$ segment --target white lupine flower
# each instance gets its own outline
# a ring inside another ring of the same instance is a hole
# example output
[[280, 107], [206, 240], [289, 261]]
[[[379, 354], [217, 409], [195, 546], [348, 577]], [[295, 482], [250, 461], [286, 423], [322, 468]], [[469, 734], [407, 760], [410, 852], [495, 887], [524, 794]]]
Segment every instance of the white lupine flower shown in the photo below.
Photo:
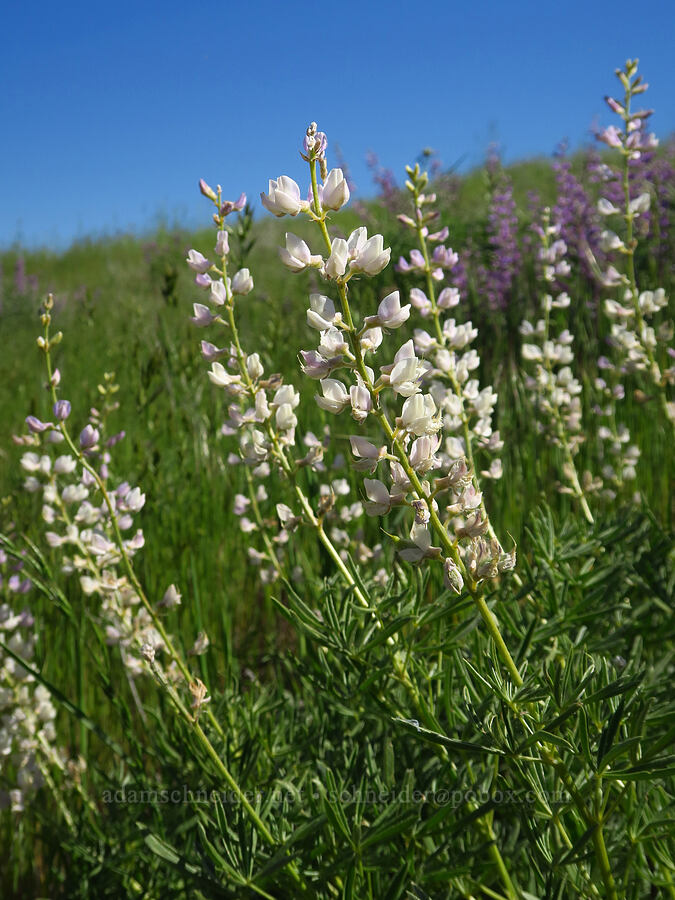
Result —
[[415, 329], [414, 334], [414, 347], [417, 353], [421, 355], [424, 355], [433, 349], [438, 347], [437, 341], [427, 332], [421, 329]]
[[410, 533], [410, 542], [404, 542], [408, 545], [401, 548], [398, 552], [402, 559], [408, 562], [415, 563], [421, 562], [425, 558], [438, 558], [441, 552], [440, 548], [432, 546], [431, 541], [431, 535], [426, 525], [414, 523]]
[[609, 230], [604, 230], [601, 235], [600, 242], [601, 249], [606, 252], [620, 249], [625, 246], [617, 234]]
[[349, 483], [346, 478], [340, 478], [332, 481], [331, 486], [334, 492], [338, 496], [348, 496], [350, 492], [350, 488]]
[[638, 215], [647, 212], [650, 207], [651, 198], [649, 193], [645, 192], [629, 202], [629, 212]]
[[529, 361], [538, 361], [543, 359], [542, 351], [537, 345], [531, 344], [522, 344], [522, 358]]
[[503, 472], [502, 461], [499, 459], [494, 459], [491, 463], [489, 470], [481, 470], [481, 476], [495, 480], [499, 480], [502, 476]]
[[383, 339], [383, 333], [381, 328], [377, 327], [371, 327], [363, 334], [359, 340], [360, 346], [363, 353], [375, 351], [381, 344]]
[[435, 455], [440, 443], [440, 438], [436, 435], [425, 435], [416, 439], [412, 444], [409, 455], [410, 465], [419, 473], [424, 474], [437, 465], [438, 461]]
[[335, 359], [326, 359], [315, 351], [300, 351], [300, 356], [302, 360], [302, 370], [304, 374], [311, 378], [316, 380], [323, 379], [335, 368], [339, 367], [343, 362], [342, 357]]
[[391, 254], [391, 248], [384, 249], [382, 235], [377, 234], [368, 239], [359, 249], [357, 254], [350, 264], [350, 268], [355, 272], [362, 272], [368, 275], [374, 276], [383, 270], [389, 262]]
[[35, 473], [40, 472], [44, 474], [48, 474], [51, 466], [51, 459], [47, 456], [41, 456], [34, 452], [28, 452], [22, 455], [20, 463], [23, 469], [30, 473]]
[[199, 327], [205, 327], [209, 325], [214, 321], [214, 317], [209, 308], [202, 304], [198, 303], [194, 303], [193, 306], [194, 316], [190, 318], [192, 322]]
[[445, 287], [440, 293], [437, 300], [437, 305], [439, 309], [447, 309], [452, 308], [458, 305], [460, 301], [460, 294], [458, 289], [453, 287]]
[[249, 498], [239, 493], [235, 495], [234, 502], [233, 511], [236, 516], [242, 516], [247, 510], [251, 502]]
[[478, 333], [477, 328], [473, 328], [471, 321], [466, 323], [457, 325], [454, 319], [449, 319], [444, 322], [443, 329], [443, 335], [446, 341], [447, 346], [453, 349], [462, 349], [473, 341]]
[[605, 198], [601, 198], [598, 202], [597, 206], [598, 210], [601, 215], [609, 215], [619, 213], [620, 211], [617, 207], [613, 205], [610, 201]]
[[294, 409], [297, 407], [300, 401], [300, 395], [291, 384], [286, 384], [279, 387], [276, 391], [271, 405], [274, 407], [278, 407], [284, 404], [289, 404]]
[[301, 200], [299, 185], [288, 176], [282, 175], [276, 180], [269, 179], [268, 194], [261, 192], [260, 196], [263, 206], [277, 217], [281, 217], [287, 214], [293, 216], [297, 215], [301, 211], [309, 208], [309, 202]]
[[436, 405], [431, 394], [415, 394], [404, 401], [401, 415], [396, 424], [402, 429], [418, 436], [434, 433], [440, 429], [442, 422], [436, 417]]
[[321, 189], [321, 201], [324, 209], [338, 210], [348, 202], [350, 194], [347, 182], [341, 169], [339, 168], [334, 168], [329, 173]]
[[623, 306], [618, 302], [611, 299], [606, 299], [604, 302], [605, 313], [611, 318], [621, 318], [628, 319], [634, 315], [634, 311]]
[[209, 299], [214, 305], [219, 306], [224, 305], [227, 299], [227, 291], [224, 283], [222, 279], [211, 282], [210, 287]]
[[344, 385], [336, 379], [327, 378], [320, 381], [324, 397], [315, 394], [316, 403], [323, 409], [330, 413], [337, 414], [343, 411], [350, 403], [350, 397]]
[[188, 251], [188, 256], [186, 259], [188, 266], [194, 271], [201, 274], [206, 273], [211, 266], [211, 262], [198, 251], [192, 249]]
[[277, 515], [283, 528], [287, 531], [292, 531], [302, 522], [302, 518], [295, 515], [291, 509], [285, 504], [279, 502], [276, 506]]
[[341, 238], [334, 238], [331, 245], [331, 252], [323, 267], [324, 274], [329, 278], [336, 279], [344, 275], [346, 270], [349, 252], [347, 242]]
[[432, 306], [431, 302], [423, 291], [417, 287], [410, 290], [409, 296], [412, 304], [420, 313], [421, 317], [427, 317], [432, 311]]
[[208, 376], [215, 385], [231, 389], [238, 388], [241, 390], [241, 375], [232, 375], [226, 371], [222, 364], [218, 362], [213, 362], [211, 369], [208, 373]]
[[54, 472], [57, 474], [69, 474], [73, 472], [77, 465], [77, 461], [72, 457], [68, 455], [64, 455], [57, 458], [54, 463]]
[[352, 416], [356, 421], [361, 422], [365, 421], [369, 412], [372, 410], [372, 399], [369, 391], [358, 375], [359, 382], [357, 385], [352, 385], [349, 390], [350, 401], [352, 410]]
[[243, 268], [236, 273], [232, 279], [231, 285], [233, 294], [244, 295], [249, 294], [252, 289], [253, 291], [254, 284], [248, 268]]
[[364, 506], [367, 514], [371, 516], [378, 516], [387, 514], [391, 510], [392, 499], [386, 486], [380, 480], [374, 479], [364, 479], [364, 488], [368, 499]]
[[347, 240], [349, 259], [353, 260], [357, 257], [367, 242], [367, 230], [364, 226], [360, 226], [352, 232]]
[[389, 383], [395, 393], [405, 397], [409, 397], [421, 390], [420, 381], [423, 370], [418, 359], [414, 355], [411, 357], [405, 357], [395, 364], [389, 375]]
[[463, 439], [458, 437], [450, 436], [446, 439], [445, 446], [446, 452], [451, 460], [456, 460], [460, 459], [466, 455], [466, 450]]
[[306, 242], [292, 233], [286, 233], [285, 237], [286, 243], [286, 248], [279, 248], [278, 253], [283, 264], [293, 272], [298, 272], [302, 271], [309, 266], [317, 266], [322, 264], [323, 260], [320, 255], [312, 255], [309, 247]]
[[71, 503], [80, 502], [87, 498], [89, 491], [83, 484], [72, 484], [66, 486], [63, 490], [61, 496], [63, 502], [68, 504]]
[[625, 282], [625, 278], [613, 265], [609, 265], [605, 273], [602, 274], [601, 278], [602, 284], [606, 287], [615, 287]]
[[297, 418], [293, 412], [293, 408], [290, 403], [284, 403], [277, 408], [275, 419], [276, 425], [279, 430], [285, 431], [293, 429], [297, 426]]
[[48, 530], [45, 534], [45, 538], [48, 544], [51, 548], [55, 548], [59, 547], [66, 542], [66, 538], [56, 533]]
[[410, 303], [401, 308], [400, 301], [400, 295], [398, 291], [394, 291], [388, 295], [379, 303], [377, 315], [366, 317], [365, 322], [367, 327], [378, 326], [386, 328], [393, 329], [400, 327], [410, 317]]
[[246, 369], [249, 376], [252, 380], [258, 379], [265, 373], [258, 353], [254, 353], [246, 356]]
[[88, 501], [84, 501], [80, 506], [73, 520], [79, 524], [92, 525], [100, 521], [103, 516], [103, 513], [101, 509], [94, 506]]
[[400, 362], [406, 359], [415, 358], [415, 348], [413, 340], [411, 338], [401, 346], [395, 355], [393, 364], [390, 364], [380, 367], [380, 369], [383, 375], [390, 375], [396, 365]]
[[329, 298], [321, 294], [316, 293], [312, 293], [309, 298], [310, 302], [310, 309], [307, 310], [307, 322], [309, 326], [320, 331], [324, 331], [336, 325], [342, 321], [341, 313], [336, 313], [333, 301]]
[[145, 494], [142, 493], [138, 486], [127, 492], [119, 503], [118, 509], [134, 513], [139, 511], [144, 506], [146, 498]]
[[352, 452], [358, 461], [353, 463], [353, 467], [357, 470], [362, 471], [368, 471], [372, 474], [375, 470], [379, 461], [386, 455], [386, 447], [384, 446], [378, 448], [364, 437], [356, 436], [350, 436], [350, 441]]
[[645, 291], [640, 294], [638, 300], [641, 311], [646, 314], [652, 314], [665, 307], [668, 301], [663, 288], [660, 288], [655, 291]]
[[341, 331], [331, 325], [329, 328], [322, 332], [318, 349], [319, 353], [326, 359], [331, 359], [349, 354], [349, 346]]
[[100, 588], [100, 583], [95, 579], [93, 577], [84, 575], [80, 579], [81, 589], [85, 595], [91, 595], [97, 592]]

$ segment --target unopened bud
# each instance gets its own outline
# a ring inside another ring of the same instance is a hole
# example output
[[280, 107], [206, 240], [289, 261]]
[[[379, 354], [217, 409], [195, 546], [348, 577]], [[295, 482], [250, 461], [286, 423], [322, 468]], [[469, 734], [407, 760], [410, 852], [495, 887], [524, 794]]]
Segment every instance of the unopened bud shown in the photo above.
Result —
[[199, 188], [201, 193], [206, 197], [214, 202], [217, 202], [217, 195], [204, 179], [199, 179]]
[[464, 586], [463, 578], [459, 569], [455, 562], [450, 558], [446, 558], [444, 561], [444, 582], [445, 586], [456, 594], [460, 594]]
[[70, 415], [71, 409], [71, 405], [69, 401], [61, 399], [54, 404], [53, 413], [56, 419], [63, 421]]

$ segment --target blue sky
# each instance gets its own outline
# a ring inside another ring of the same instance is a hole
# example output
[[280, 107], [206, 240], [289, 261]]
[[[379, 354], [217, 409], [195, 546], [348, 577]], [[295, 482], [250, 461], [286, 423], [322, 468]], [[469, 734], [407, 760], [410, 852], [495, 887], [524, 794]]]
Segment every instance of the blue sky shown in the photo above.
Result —
[[15, 242], [62, 247], [83, 236], [150, 229], [161, 220], [192, 225], [208, 221], [209, 209], [196, 190], [199, 177], [223, 185], [226, 195], [235, 199], [243, 189], [256, 201], [268, 178], [285, 173], [305, 182], [305, 171], [297, 152], [306, 124], [313, 119], [339, 145], [362, 195], [374, 192], [364, 158], [369, 149], [398, 174], [427, 145], [437, 150], [446, 167], [463, 158], [465, 167], [480, 163], [490, 142], [498, 142], [507, 161], [551, 152], [563, 137], [578, 147], [594, 122], [613, 121], [601, 98], [616, 85], [613, 70], [634, 55], [651, 86], [645, 98], [654, 109], [653, 128], [662, 137], [675, 130], [674, 6], [668, 0], [535, 2], [442, 2], [410, 3], [343, 0], [337, 3], [211, 2], [49, 2], [5, 3], [0, 41], [0, 122], [0, 248]]

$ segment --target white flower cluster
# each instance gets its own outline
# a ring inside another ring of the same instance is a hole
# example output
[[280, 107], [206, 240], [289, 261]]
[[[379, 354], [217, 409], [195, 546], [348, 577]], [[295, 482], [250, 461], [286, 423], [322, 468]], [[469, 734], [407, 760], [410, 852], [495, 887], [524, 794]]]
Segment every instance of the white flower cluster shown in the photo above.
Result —
[[560, 224], [550, 222], [549, 210], [545, 210], [543, 224], [538, 230], [541, 243], [538, 253], [540, 276], [546, 291], [541, 298], [543, 317], [534, 324], [527, 320], [522, 321], [520, 332], [523, 338], [522, 357], [526, 363], [534, 363], [535, 374], [526, 376], [525, 383], [534, 404], [542, 416], [536, 418], [536, 426], [558, 447], [568, 446], [571, 454], [575, 455], [583, 438], [581, 427], [581, 384], [574, 376], [571, 366], [575, 358], [571, 348], [574, 338], [567, 328], [553, 335], [551, 318], [554, 310], [567, 309], [570, 304], [569, 294], [557, 287], [559, 278], [569, 274], [569, 265], [566, 260], [567, 246], [559, 236]]
[[[0, 806], [9, 805], [13, 812], [23, 812], [27, 802], [44, 783], [42, 768], [48, 762], [55, 762], [62, 767], [63, 762], [56, 749], [55, 717], [56, 711], [47, 689], [35, 681], [34, 677], [10, 655], [0, 650], [0, 753], [5, 791], [0, 791]], [[17, 613], [9, 603], [0, 603], [0, 640], [22, 659], [30, 662], [34, 656], [35, 640], [34, 619], [27, 608]], [[13, 601], [18, 594], [25, 594], [30, 588], [30, 580], [25, 578], [16, 579], [17, 571], [5, 578], [4, 589]], [[0, 549], [0, 573], [8, 563], [7, 553]], [[3, 587], [2, 580], [5, 576], [0, 575], [0, 591]]]
[[628, 482], [636, 479], [636, 468], [640, 455], [640, 449], [631, 442], [630, 432], [626, 426], [617, 422], [617, 404], [625, 398], [625, 391], [619, 367], [614, 365], [607, 357], [601, 356], [598, 360], [598, 367], [601, 373], [594, 380], [597, 401], [592, 409], [599, 422], [597, 433], [601, 453], [600, 468], [602, 480], [594, 486], [601, 490], [601, 495], [609, 501], [614, 500]]
[[[266, 380], [259, 356], [242, 351], [234, 315], [234, 283], [227, 278], [228, 241], [219, 191], [207, 194], [222, 211], [213, 218], [220, 229], [216, 249], [221, 264], [212, 264], [193, 249], [187, 260], [216, 310], [195, 307], [195, 324], [229, 326], [232, 340], [228, 349], [202, 342], [203, 355], [212, 363], [211, 380], [233, 398], [223, 433], [239, 436], [239, 455], [231, 454], [227, 462], [248, 464], [252, 476], [267, 478], [274, 466], [291, 480], [299, 509], [277, 503], [275, 513], [282, 529], [271, 538], [261, 506], [268, 498], [265, 486], [250, 484], [249, 496], [237, 495], [234, 506], [244, 532], [260, 532], [265, 547], [249, 549], [249, 558], [262, 567], [266, 581], [278, 575], [281, 548], [301, 522], [316, 526], [325, 545], [324, 520], [330, 523], [330, 555], [345, 558], [348, 551], [360, 562], [379, 560], [381, 547], [368, 548], [361, 530], [352, 526], [364, 514], [385, 515], [395, 506], [409, 507], [414, 515], [410, 539], [398, 544], [400, 557], [411, 562], [445, 557], [445, 582], [459, 592], [466, 576], [474, 583], [513, 567], [516, 557], [503, 551], [490, 528], [471, 464], [472, 445], [496, 452], [503, 446], [491, 423], [497, 395], [470, 376], [480, 363], [476, 351], [467, 348], [477, 334], [471, 323], [441, 322], [437, 338], [420, 331], [400, 345], [392, 360], [376, 369], [369, 363], [382, 345], [384, 335], [407, 323], [412, 303], [402, 305], [398, 290], [388, 293], [358, 327], [353, 321], [347, 297], [349, 282], [353, 277], [378, 275], [389, 264], [391, 252], [379, 233], [369, 237], [365, 227], [356, 228], [348, 237], [328, 237], [326, 211], [340, 208], [350, 197], [343, 171], [326, 169], [326, 137], [311, 123], [302, 154], [309, 164], [312, 184], [305, 201], [296, 182], [284, 175], [270, 182], [268, 192], [261, 194], [263, 205], [277, 217], [305, 215], [320, 228], [325, 252], [316, 254], [305, 240], [287, 232], [280, 261], [294, 274], [312, 267], [326, 283], [325, 291], [310, 293], [307, 324], [319, 334], [317, 349], [299, 352], [304, 374], [320, 383], [315, 402], [327, 413], [340, 416], [346, 409], [360, 426], [372, 421], [383, 429], [386, 442], [381, 446], [362, 435], [350, 438], [354, 469], [375, 476], [380, 465], [387, 468], [387, 479], [365, 478], [363, 502], [350, 502], [348, 480], [332, 475], [320, 488], [317, 505], [310, 504], [297, 482], [297, 472], [306, 467], [325, 473], [324, 452], [331, 441], [329, 429], [322, 441], [309, 432], [303, 439], [308, 451], [303, 458], [293, 459], [299, 394], [276, 375]], [[413, 252], [408, 268], [420, 267], [436, 282], [457, 263], [457, 255], [441, 243], [448, 236], [447, 228], [430, 237], [438, 243], [430, 264]], [[436, 310], [453, 308], [460, 301], [456, 290], [447, 286], [436, 301], [426, 301], [419, 290], [410, 299], [424, 316], [428, 304]], [[496, 459], [484, 475], [499, 478], [502, 469]], [[432, 531], [436, 531], [443, 548], [433, 547]], [[375, 579], [386, 581], [386, 571], [380, 567]], [[343, 465], [338, 453], [333, 468]], [[317, 180], [317, 164], [323, 181]]]
[[620, 217], [623, 221], [623, 238], [610, 229], [602, 233], [602, 248], [626, 261], [626, 275], [610, 264], [606, 272], [598, 273], [604, 287], [620, 289], [620, 300], [605, 299], [604, 309], [611, 322], [610, 342], [616, 352], [616, 364], [622, 374], [645, 372], [658, 391], [666, 416], [675, 427], [675, 404], [666, 399], [667, 388], [675, 383], [675, 364], [663, 369], [663, 360], [675, 358], [675, 349], [671, 346], [674, 330], [672, 320], [662, 320], [656, 328], [649, 320], [667, 306], [667, 298], [662, 287], [652, 291], [639, 291], [635, 275], [635, 253], [637, 245], [638, 219], [650, 212], [651, 194], [645, 190], [631, 198], [630, 160], [638, 160], [643, 152], [652, 150], [658, 143], [654, 135], [646, 131], [646, 124], [653, 111], [632, 109], [632, 98], [645, 92], [648, 86], [637, 73], [638, 60], [628, 60], [624, 70], [616, 71], [625, 93], [623, 103], [611, 97], [605, 98], [609, 107], [621, 120], [621, 129], [612, 124], [601, 133], [601, 140], [621, 154], [624, 203], [618, 206], [605, 198], [599, 199], [598, 210], [604, 217]]
[[[195, 305], [194, 323], [201, 326], [215, 325], [230, 329], [229, 346], [222, 348], [202, 340], [202, 354], [211, 365], [208, 378], [231, 398], [227, 418], [221, 429], [222, 435], [238, 438], [238, 451], [227, 456], [228, 465], [247, 465], [251, 478], [249, 496], [237, 493], [232, 507], [244, 534], [260, 536], [261, 545], [247, 547], [249, 562], [258, 568], [262, 583], [270, 583], [279, 577], [289, 534], [301, 524], [331, 524], [330, 535], [344, 559], [350, 551], [356, 558], [372, 558], [376, 552], [364, 544], [362, 532], [348, 533], [344, 526], [363, 514], [360, 503], [338, 505], [350, 493], [346, 480], [335, 477], [320, 486], [317, 501], [311, 504], [298, 485], [298, 473], [304, 469], [325, 473], [324, 453], [330, 448], [329, 434], [320, 438], [308, 431], [298, 441], [296, 410], [300, 401], [299, 391], [276, 375], [267, 378], [259, 353], [245, 353], [240, 343], [235, 320], [235, 307], [237, 275], [231, 281], [227, 274], [229, 243], [225, 215], [219, 215], [215, 254], [220, 260], [214, 264], [196, 250], [191, 250], [186, 263], [196, 272], [195, 284], [208, 292], [209, 306]], [[328, 260], [311, 252], [306, 242], [287, 232], [284, 248], [280, 249], [280, 259], [291, 272], [298, 272], [312, 266], [324, 277], [331, 278], [330, 272], [372, 269], [381, 250], [381, 241], [369, 241], [364, 229], [358, 229], [345, 245], [346, 250], [337, 242]], [[332, 359], [338, 364], [347, 347], [336, 326], [341, 319], [325, 296], [313, 293], [308, 317], [314, 326], [324, 331], [318, 363], [324, 375], [329, 373]], [[270, 183], [269, 193], [263, 196], [263, 204], [277, 216], [310, 213], [310, 201], [301, 201], [299, 185], [285, 175]], [[329, 209], [337, 209], [349, 198], [349, 192], [341, 170], [331, 170], [319, 187], [319, 196]], [[282, 475], [293, 485], [297, 510], [268, 496], [266, 485], [273, 473]], [[337, 455], [331, 468], [340, 469], [344, 464], [344, 457]], [[296, 583], [302, 575], [298, 567], [291, 572]], [[321, 139], [308, 134], [308, 146], [314, 139], [321, 148]], [[336, 402], [328, 389], [326, 404]], [[215, 191], [212, 198], [222, 210]], [[250, 273], [245, 268], [246, 276], [252, 288]], [[308, 366], [316, 365], [312, 359], [307, 360]]]
[[[371, 416], [381, 422], [386, 420], [383, 399], [399, 410], [393, 426], [385, 425], [387, 444], [379, 446], [363, 435], [350, 438], [355, 469], [375, 475], [380, 465], [388, 467], [387, 479], [365, 478], [365, 513], [375, 516], [387, 515], [394, 506], [408, 506], [414, 514], [410, 538], [399, 545], [399, 556], [412, 563], [441, 557], [441, 548], [433, 546], [430, 524], [434, 517], [439, 528], [453, 530], [456, 550], [462, 545], [465, 570], [475, 582], [512, 567], [515, 559], [504, 552], [492, 534], [489, 543], [481, 537], [490, 530], [480, 491], [465, 460], [467, 453], [466, 435], [479, 446], [495, 450], [502, 446], [497, 432], [492, 431], [492, 417], [496, 396], [490, 387], [482, 391], [470, 374], [480, 363], [475, 351], [466, 349], [478, 331], [451, 318], [440, 325], [438, 339], [421, 330], [399, 346], [391, 362], [380, 365], [378, 375], [368, 363], [382, 345], [383, 333], [394, 331], [409, 320], [412, 305], [425, 312], [451, 308], [459, 302], [459, 294], [449, 286], [442, 291], [437, 304], [418, 290], [411, 297], [412, 303], [402, 305], [398, 290], [387, 294], [379, 304], [376, 315], [365, 316], [361, 329], [355, 326], [348, 311], [347, 285], [354, 273], [377, 275], [390, 259], [380, 234], [368, 239], [362, 227], [345, 239], [333, 238], [329, 258], [320, 268], [325, 277], [333, 283], [344, 308], [338, 312], [330, 296], [311, 294], [306, 322], [320, 333], [318, 350], [302, 351], [303, 373], [320, 382], [321, 393], [315, 396], [319, 407], [336, 416], [347, 410], [361, 426]], [[410, 263], [402, 261], [400, 269], [427, 271], [436, 282], [458, 261], [455, 253], [439, 243], [429, 264], [419, 251], [413, 251]], [[461, 591], [462, 574], [450, 558], [446, 562], [446, 582]], [[373, 265], [361, 262], [358, 247], [373, 247]], [[501, 470], [497, 461], [486, 474], [499, 478]], [[439, 242], [448, 237], [446, 228], [431, 237]], [[429, 473], [444, 469], [444, 476], [430, 480]], [[335, 255], [339, 255], [339, 266], [331, 263]], [[420, 208], [434, 197], [421, 199]], [[451, 432], [443, 442], [442, 429]], [[347, 378], [334, 377], [340, 369]]]
[[[459, 307], [461, 298], [458, 288], [443, 284], [458, 262], [458, 254], [444, 244], [450, 234], [447, 226], [430, 233], [429, 227], [440, 215], [433, 207], [437, 195], [423, 193], [429, 177], [417, 166], [405, 168], [409, 177], [406, 185], [413, 198], [414, 216], [398, 215], [399, 221], [417, 233], [420, 247], [412, 250], [408, 258], [400, 257], [396, 269], [401, 272], [425, 279], [425, 289], [416, 286], [410, 290], [410, 301], [421, 317], [431, 320], [431, 332], [417, 328], [414, 333], [414, 348], [423, 361], [425, 383], [438, 408], [441, 417], [443, 440], [438, 454], [445, 465], [466, 457], [474, 467], [478, 450], [488, 459], [480, 474], [485, 478], [498, 479], [502, 477], [502, 466], [498, 454], [503, 445], [498, 431], [493, 430], [493, 416], [498, 397], [492, 386], [481, 387], [475, 375], [480, 365], [480, 357], [471, 345], [479, 333], [470, 320], [462, 324], [453, 317], [445, 317], [449, 311]], [[433, 252], [429, 253], [428, 244], [435, 244]]]
[[[100, 597], [101, 603], [99, 613], [109, 644], [120, 646], [125, 664], [134, 677], [144, 671], [139, 651], [143, 644], [151, 644], [158, 650], [162, 645], [162, 641], [139, 597], [122, 568], [122, 556], [117, 542], [113, 517], [122, 536], [125, 553], [130, 560], [145, 543], [142, 529], [133, 530], [133, 517], [145, 504], [145, 494], [123, 481], [114, 488], [106, 487], [108, 502], [101, 495], [95, 478], [73, 453], [64, 453], [53, 459], [51, 454], [45, 452], [56, 437], [63, 438], [59, 431], [48, 432], [44, 445], [42, 435], [33, 433], [20, 439], [22, 443], [36, 448], [23, 453], [21, 465], [27, 475], [24, 485], [29, 492], [42, 492], [42, 518], [47, 527], [45, 535], [49, 547], [63, 549], [61, 568], [65, 574], [77, 574], [84, 595]], [[101, 436], [101, 424], [96, 414], [80, 435], [80, 450], [91, 466], [95, 465], [103, 483], [109, 478], [110, 449], [120, 438], [119, 434], [104, 442]]]

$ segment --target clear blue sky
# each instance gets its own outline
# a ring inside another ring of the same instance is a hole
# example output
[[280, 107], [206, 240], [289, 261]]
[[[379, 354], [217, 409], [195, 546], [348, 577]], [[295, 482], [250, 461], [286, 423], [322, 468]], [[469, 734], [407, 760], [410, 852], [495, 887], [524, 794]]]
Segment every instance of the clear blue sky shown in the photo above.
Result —
[[594, 121], [612, 121], [602, 99], [615, 86], [614, 70], [629, 56], [638, 56], [650, 89], [645, 98], [654, 109], [653, 128], [662, 137], [675, 130], [675, 5], [669, 0], [590, 0], [501, 2], [437, 0], [426, 2], [245, 2], [238, 0], [211, 2], [50, 2], [4, 3], [0, 36], [0, 248], [19, 240], [28, 245], [63, 246], [82, 236], [152, 228], [161, 217], [191, 225], [208, 220], [209, 208], [195, 190], [199, 177], [221, 184], [232, 199], [243, 190], [256, 201], [268, 178], [284, 173], [306, 180], [297, 151], [307, 122], [314, 118], [333, 144], [339, 144], [362, 194], [374, 191], [364, 158], [369, 149], [398, 174], [426, 145], [435, 148], [446, 166], [464, 157], [464, 167], [480, 163], [490, 142], [499, 142], [506, 161], [551, 152], [563, 137], [577, 147]]

